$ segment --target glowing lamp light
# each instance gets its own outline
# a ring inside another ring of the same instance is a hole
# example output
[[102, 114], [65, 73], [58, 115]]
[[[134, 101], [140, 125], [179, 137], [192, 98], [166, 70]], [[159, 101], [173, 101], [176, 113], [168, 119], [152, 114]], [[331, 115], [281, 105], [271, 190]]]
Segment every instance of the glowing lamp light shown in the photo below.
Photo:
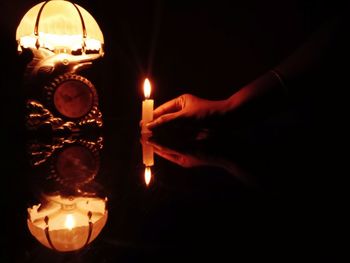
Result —
[[64, 223], [65, 227], [66, 228], [69, 230], [72, 230], [75, 225], [75, 220], [73, 215], [72, 214], [68, 214], [67, 216], [66, 214], [65, 225]]
[[85, 9], [78, 5], [69, 1], [61, 0], [52, 0], [39, 3], [30, 9], [23, 17], [17, 29], [16, 35], [16, 39], [18, 43], [18, 50], [20, 51], [24, 48], [45, 48], [57, 53], [69, 53], [73, 51], [81, 51], [82, 54], [88, 51], [92, 53], [104, 54], [103, 48], [104, 40], [103, 35], [97, 23], [91, 14], [88, 13]]
[[84, 248], [98, 236], [105, 225], [107, 220], [108, 214], [106, 207], [106, 199], [91, 197], [83, 197], [65, 198], [59, 196], [48, 196], [43, 204], [35, 205], [28, 209], [28, 215], [27, 224], [31, 233], [40, 243], [49, 248], [61, 252], [66, 252], [75, 251]]

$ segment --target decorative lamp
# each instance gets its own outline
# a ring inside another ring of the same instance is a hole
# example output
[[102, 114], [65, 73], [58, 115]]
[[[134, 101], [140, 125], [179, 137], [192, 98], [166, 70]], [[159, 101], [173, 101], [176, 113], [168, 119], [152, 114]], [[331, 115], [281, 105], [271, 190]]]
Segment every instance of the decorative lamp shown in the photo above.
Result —
[[27, 65], [24, 76], [26, 87], [28, 94], [26, 105], [28, 111], [25, 125], [31, 130], [36, 130], [40, 128], [49, 126], [54, 131], [63, 130], [73, 132], [82, 130], [86, 127], [102, 127], [102, 115], [99, 108], [96, 88], [86, 77], [76, 74], [92, 65], [92, 61], [104, 56], [104, 39], [101, 31], [93, 16], [80, 6], [70, 1], [58, 0], [52, 0], [39, 3], [30, 9], [23, 17], [17, 29], [16, 36], [19, 54], [23, 54], [25, 50], [31, 52], [33, 58]]
[[36, 48], [43, 47], [55, 52], [65, 52], [65, 53], [81, 51], [82, 53], [87, 52], [99, 52], [102, 56], [103, 52], [103, 46], [104, 40], [103, 35], [95, 19], [85, 9], [78, 5], [68, 1], [58, 0], [52, 0], [39, 3], [30, 9], [23, 17], [17, 29], [16, 35], [19, 51], [23, 48]]

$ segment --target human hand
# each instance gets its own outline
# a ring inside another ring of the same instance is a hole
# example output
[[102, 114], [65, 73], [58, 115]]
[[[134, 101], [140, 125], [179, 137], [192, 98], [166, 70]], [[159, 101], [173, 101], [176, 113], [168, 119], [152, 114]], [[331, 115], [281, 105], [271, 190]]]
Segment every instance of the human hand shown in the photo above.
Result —
[[176, 98], [165, 103], [154, 110], [154, 120], [145, 125], [150, 129], [160, 126], [176, 119], [187, 119], [197, 121], [203, 121], [216, 116], [221, 115], [225, 112], [226, 102], [225, 100], [217, 101], [208, 100], [200, 98], [190, 94], [185, 94]]

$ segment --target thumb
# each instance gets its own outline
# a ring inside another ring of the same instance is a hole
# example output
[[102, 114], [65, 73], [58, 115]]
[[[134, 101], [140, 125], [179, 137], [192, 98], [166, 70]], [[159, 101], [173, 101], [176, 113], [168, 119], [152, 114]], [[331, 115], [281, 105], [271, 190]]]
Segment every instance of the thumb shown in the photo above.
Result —
[[145, 125], [150, 129], [152, 129], [156, 127], [160, 126], [173, 120], [181, 116], [181, 112], [182, 111], [178, 112], [166, 114], [163, 115], [150, 122], [147, 124]]

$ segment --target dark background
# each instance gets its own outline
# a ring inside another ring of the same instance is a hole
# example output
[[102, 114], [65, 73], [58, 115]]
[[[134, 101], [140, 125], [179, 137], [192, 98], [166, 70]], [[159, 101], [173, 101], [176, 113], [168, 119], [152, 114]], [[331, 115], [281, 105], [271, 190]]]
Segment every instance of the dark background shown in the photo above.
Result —
[[[225, 98], [282, 61], [307, 39], [311, 33], [336, 12], [343, 8], [340, 1], [324, 2], [314, 0], [286, 1], [269, 0], [265, 1], [166, 1], [147, 1], [75, 1], [93, 15], [100, 26], [105, 38], [105, 56], [94, 64], [88, 74], [98, 91], [105, 124], [104, 132], [107, 139], [103, 172], [111, 191], [121, 191], [112, 195], [112, 202], [134, 190], [132, 179], [121, 179], [113, 174], [139, 173], [137, 146], [138, 123], [140, 116], [142, 95], [141, 90], [143, 78], [148, 75], [154, 83], [154, 97], [156, 106], [185, 92], [209, 99]], [[250, 169], [259, 170], [268, 180], [267, 195], [261, 195], [218, 179], [216, 188], [210, 190], [212, 171], [184, 171], [161, 160], [159, 170], [167, 170], [170, 178], [164, 177], [165, 190], [151, 197], [150, 211], [156, 210], [154, 217], [143, 216], [155, 232], [148, 230], [142, 236], [152, 235], [145, 244], [164, 243], [168, 249], [160, 249], [165, 260], [171, 260], [172, 255], [184, 256], [191, 246], [176, 252], [183, 240], [186, 245], [198, 242], [193, 258], [206, 255], [202, 250], [206, 237], [210, 244], [226, 245], [209, 253], [215, 257], [215, 251], [229, 256], [233, 245], [238, 252], [243, 247], [251, 254], [277, 257], [273, 249], [282, 251], [283, 259], [300, 256], [306, 251], [310, 258], [326, 256], [332, 258], [334, 246], [339, 250], [337, 241], [343, 230], [340, 223], [343, 193], [340, 189], [343, 173], [340, 167], [342, 160], [337, 153], [337, 147], [343, 148], [342, 123], [336, 120], [345, 113], [338, 108], [343, 93], [339, 91], [339, 86], [346, 86], [344, 75], [333, 87], [320, 83], [320, 93], [330, 93], [329, 99], [322, 97], [316, 108], [312, 100], [304, 101], [295, 108], [279, 111], [262, 125], [237, 138], [230, 134], [209, 146], [228, 155], [240, 155]], [[15, 34], [17, 25], [27, 10], [39, 1], [1, 1], [1, 93], [1, 134], [6, 157], [3, 161], [3, 198], [9, 230], [1, 242], [7, 243], [5, 256], [16, 253], [16, 243], [19, 247], [34, 246], [31, 238], [27, 237], [22, 240], [25, 229], [21, 212], [25, 211], [30, 192], [26, 186], [31, 181], [26, 176], [28, 166], [24, 151], [26, 140], [23, 124], [24, 91], [21, 85], [23, 62], [16, 52]], [[102, 256], [107, 263], [117, 259], [126, 262], [148, 258], [158, 253], [156, 249], [141, 245], [129, 236], [135, 224], [143, 230], [142, 224], [135, 219], [125, 228], [123, 221], [139, 215], [132, 209], [141, 205], [145, 197], [140, 193], [131, 202], [117, 207], [126, 214], [120, 217], [115, 214], [109, 222], [116, 222], [117, 227], [108, 226], [107, 236], [85, 258], [97, 263]], [[253, 211], [234, 223], [255, 226], [248, 231], [226, 228], [235, 217], [231, 215], [232, 199], [236, 200], [237, 213], [249, 210], [243, 207], [249, 205]], [[34, 251], [20, 250], [16, 263], [25, 258], [35, 263], [35, 255], [43, 255], [44, 259], [52, 257], [51, 252], [36, 247]], [[114, 239], [117, 232], [132, 240], [120, 250], [115, 250], [120, 244]], [[176, 174], [193, 175], [185, 186], [176, 178]], [[204, 172], [203, 187], [193, 192], [193, 186]], [[270, 246], [264, 255], [264, 243], [272, 237], [273, 241], [265, 245]], [[343, 62], [343, 57], [334, 59], [338, 68]], [[203, 234], [202, 229], [207, 228], [211, 221], [213, 226]], [[12, 232], [16, 241], [8, 242]], [[169, 189], [167, 180], [176, 185]], [[285, 207], [280, 214], [275, 208]], [[65, 258], [58, 258], [56, 262], [64, 262]], [[182, 236], [192, 229], [188, 237]], [[232, 238], [233, 243], [222, 240]], [[168, 220], [163, 229], [158, 229]]]

